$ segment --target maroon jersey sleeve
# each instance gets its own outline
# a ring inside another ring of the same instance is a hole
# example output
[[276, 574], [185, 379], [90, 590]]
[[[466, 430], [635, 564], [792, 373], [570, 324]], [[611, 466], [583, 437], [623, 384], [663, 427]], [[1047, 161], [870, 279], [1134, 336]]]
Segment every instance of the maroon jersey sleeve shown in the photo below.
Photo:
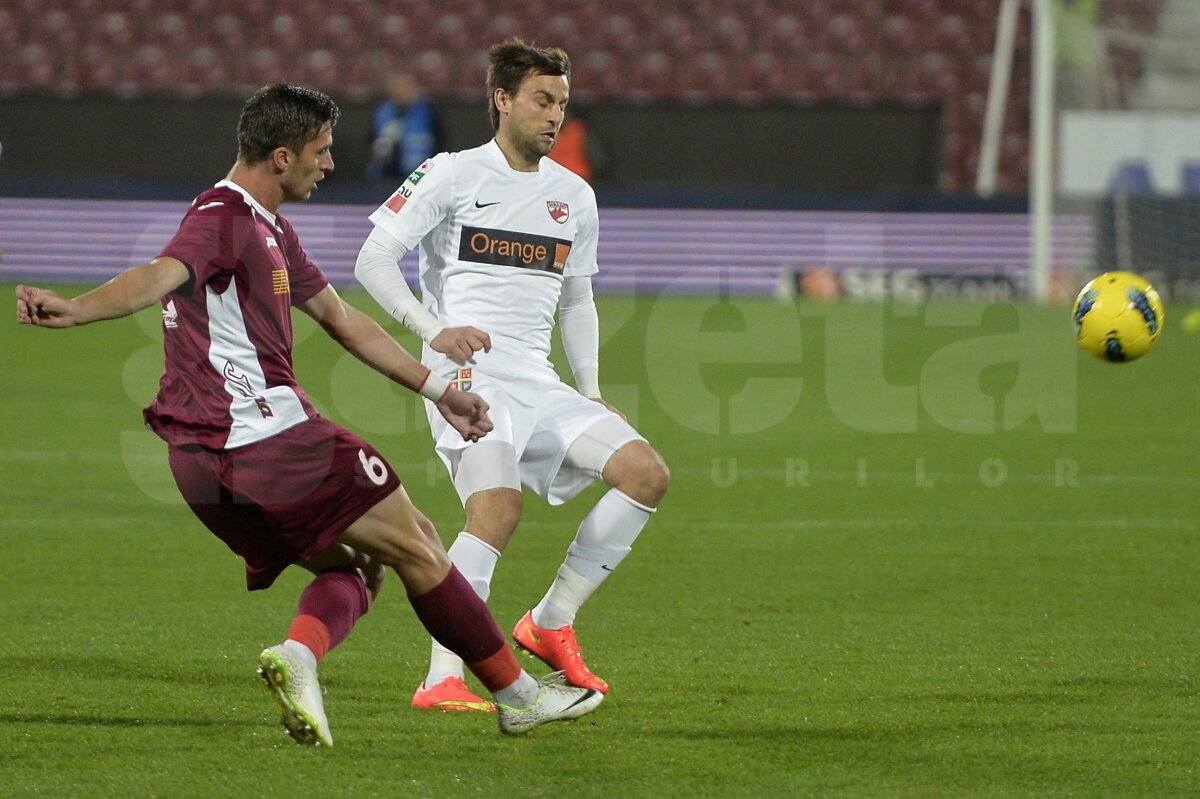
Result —
[[230, 237], [230, 212], [228, 199], [210, 198], [208, 192], [198, 198], [183, 219], [178, 230], [158, 255], [174, 258], [185, 264], [191, 273], [191, 281], [178, 291], [190, 294], [196, 287], [208, 284], [215, 276], [230, 271], [233, 267], [233, 249]]
[[288, 265], [288, 279], [290, 284], [292, 305], [299, 305], [310, 299], [330, 284], [321, 271], [309, 258], [304, 250], [294, 229], [286, 219], [278, 216], [277, 220], [283, 235]]

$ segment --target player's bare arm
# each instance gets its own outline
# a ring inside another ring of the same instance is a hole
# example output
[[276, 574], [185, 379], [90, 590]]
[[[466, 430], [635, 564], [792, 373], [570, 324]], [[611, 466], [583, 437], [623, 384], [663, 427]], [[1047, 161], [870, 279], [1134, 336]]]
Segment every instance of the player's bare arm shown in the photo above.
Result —
[[362, 362], [396, 382], [435, 401], [440, 412], [466, 440], [478, 441], [494, 427], [487, 415], [488, 405], [479, 395], [460, 391], [447, 383], [434, 393], [428, 390], [431, 380], [444, 383], [444, 379], [431, 374], [427, 368], [414, 358], [372, 319], [343, 300], [330, 285], [298, 307], [321, 325], [332, 338]]
[[401, 347], [376, 323], [360, 311], [344, 301], [332, 286], [327, 286], [298, 307], [318, 322], [328, 334], [344, 348], [367, 365], [407, 388], [417, 391], [429, 371]]
[[18, 323], [51, 328], [66, 328], [130, 315], [159, 301], [165, 295], [182, 285], [189, 279], [190, 273], [183, 263], [173, 258], [159, 257], [148, 263], [132, 267], [101, 286], [72, 299], [64, 298], [52, 290], [21, 285], [16, 286]]
[[471, 392], [460, 391], [451, 384], [435, 403], [442, 416], [462, 435], [464, 440], [475, 442], [480, 440], [495, 427], [487, 413], [489, 406], [480, 396]]

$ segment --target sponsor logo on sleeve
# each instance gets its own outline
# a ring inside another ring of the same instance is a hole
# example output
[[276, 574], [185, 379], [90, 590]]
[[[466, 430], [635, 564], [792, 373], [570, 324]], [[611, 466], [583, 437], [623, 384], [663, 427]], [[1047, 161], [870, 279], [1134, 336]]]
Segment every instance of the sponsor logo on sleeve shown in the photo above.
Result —
[[411, 196], [411, 192], [407, 185], [402, 185], [383, 206], [388, 209], [394, 214], [398, 213], [404, 206], [407, 201]]
[[388, 201], [383, 205], [394, 214], [398, 213], [412, 196], [412, 190], [428, 172], [431, 167], [430, 161], [425, 161], [410, 174]]
[[464, 226], [460, 237], [459, 260], [467, 262], [523, 268], [562, 273], [572, 245], [570, 241], [519, 232]]
[[429, 161], [425, 161], [412, 172], [407, 178], [405, 182], [413, 186], [416, 186], [429, 170], [431, 165]]

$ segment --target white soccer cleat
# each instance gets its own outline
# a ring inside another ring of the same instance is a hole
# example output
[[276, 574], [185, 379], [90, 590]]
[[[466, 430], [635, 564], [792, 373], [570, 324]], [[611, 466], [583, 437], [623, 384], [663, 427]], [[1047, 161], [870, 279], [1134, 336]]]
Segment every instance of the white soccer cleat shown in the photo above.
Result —
[[591, 688], [581, 688], [560, 683], [561, 675], [555, 673], [546, 678], [539, 679], [540, 690], [534, 703], [525, 708], [515, 708], [502, 704], [497, 704], [501, 732], [512, 735], [521, 734], [537, 726], [555, 721], [568, 721], [585, 715], [596, 709], [605, 695]]
[[332, 746], [333, 740], [323, 706], [322, 694], [315, 670], [309, 667], [282, 644], [264, 649], [260, 656], [258, 673], [275, 695], [283, 711], [283, 724], [293, 739], [302, 744]]

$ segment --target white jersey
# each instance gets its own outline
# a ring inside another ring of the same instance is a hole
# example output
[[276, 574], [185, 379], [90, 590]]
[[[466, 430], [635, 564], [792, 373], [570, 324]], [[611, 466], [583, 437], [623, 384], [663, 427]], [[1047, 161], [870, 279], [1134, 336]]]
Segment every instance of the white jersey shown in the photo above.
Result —
[[[456, 153], [442, 153], [423, 163], [369, 219], [408, 249], [420, 246], [419, 271], [423, 306], [448, 327], [471, 325], [490, 334], [492, 353], [476, 352], [475, 363], [536, 365], [550, 369], [551, 335], [564, 277], [587, 276], [597, 272], [598, 215], [594, 192], [584, 180], [548, 158], [541, 159], [537, 173], [512, 170], [495, 140], [482, 146]], [[432, 351], [426, 342], [423, 361], [434, 371], [443, 371], [450, 362], [446, 356]]]

